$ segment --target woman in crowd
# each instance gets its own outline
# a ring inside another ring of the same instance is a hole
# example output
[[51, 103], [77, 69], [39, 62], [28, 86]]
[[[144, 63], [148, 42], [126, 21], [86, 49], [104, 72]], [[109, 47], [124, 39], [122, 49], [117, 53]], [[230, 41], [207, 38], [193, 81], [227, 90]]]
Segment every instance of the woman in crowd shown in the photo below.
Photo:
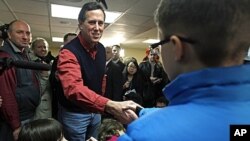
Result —
[[123, 94], [124, 100], [132, 100], [137, 103], [141, 105], [143, 104], [142, 99], [143, 95], [144, 81], [143, 76], [140, 70], [136, 59], [135, 58], [131, 58], [131, 59], [127, 61], [123, 74], [123, 82], [124, 80], [123, 89]]

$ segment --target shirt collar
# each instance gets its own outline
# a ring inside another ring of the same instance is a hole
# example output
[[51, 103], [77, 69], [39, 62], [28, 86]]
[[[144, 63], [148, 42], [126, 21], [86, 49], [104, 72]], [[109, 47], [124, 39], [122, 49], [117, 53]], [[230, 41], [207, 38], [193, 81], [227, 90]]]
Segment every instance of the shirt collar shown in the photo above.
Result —
[[15, 51], [13, 52], [19, 53], [23, 53], [25, 49], [26, 48], [18, 48], [12, 41], [8, 39], [8, 41], [13, 49]]
[[97, 53], [97, 44], [93, 47], [92, 48], [88, 42], [87, 44], [87, 42], [81, 34], [81, 31], [78, 35], [78, 39], [79, 39], [81, 44], [85, 50], [89, 53], [92, 58], [95, 59], [95, 57]]
[[112, 60], [113, 62], [117, 64], [119, 62], [119, 58], [116, 60]]
[[107, 62], [106, 60], [106, 67], [112, 59], [111, 57]]
[[81, 34], [81, 31], [78, 35], [78, 37], [82, 46], [88, 51], [86, 52], [93, 52], [97, 50], [95, 45], [92, 49], [92, 47], [90, 45], [84, 38]]

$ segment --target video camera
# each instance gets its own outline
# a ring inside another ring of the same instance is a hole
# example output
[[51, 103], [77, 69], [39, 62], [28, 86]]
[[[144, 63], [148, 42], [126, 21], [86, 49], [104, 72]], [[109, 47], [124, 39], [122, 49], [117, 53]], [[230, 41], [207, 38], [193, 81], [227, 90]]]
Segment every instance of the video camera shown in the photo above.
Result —
[[0, 38], [4, 40], [8, 37], [7, 33], [8, 27], [9, 29], [9, 24], [3, 24], [5, 25], [1, 25], [0, 28]]

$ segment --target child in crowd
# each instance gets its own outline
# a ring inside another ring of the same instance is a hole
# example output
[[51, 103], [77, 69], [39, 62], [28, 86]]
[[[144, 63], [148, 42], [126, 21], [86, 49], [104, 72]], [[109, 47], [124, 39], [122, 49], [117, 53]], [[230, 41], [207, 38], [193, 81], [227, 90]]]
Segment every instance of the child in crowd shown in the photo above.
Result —
[[125, 131], [125, 129], [122, 124], [118, 121], [114, 119], [104, 119], [102, 122], [101, 126], [99, 131], [100, 131], [98, 138], [98, 141], [116, 141], [120, 135], [122, 135]]
[[157, 97], [155, 107], [160, 108], [166, 107], [168, 104], [169, 103], [167, 99], [163, 96], [162, 96], [158, 98]]
[[64, 139], [63, 133], [62, 126], [59, 122], [54, 119], [50, 118], [46, 118], [48, 119], [39, 119], [26, 123], [22, 128], [19, 134], [18, 141], [68, 141]]

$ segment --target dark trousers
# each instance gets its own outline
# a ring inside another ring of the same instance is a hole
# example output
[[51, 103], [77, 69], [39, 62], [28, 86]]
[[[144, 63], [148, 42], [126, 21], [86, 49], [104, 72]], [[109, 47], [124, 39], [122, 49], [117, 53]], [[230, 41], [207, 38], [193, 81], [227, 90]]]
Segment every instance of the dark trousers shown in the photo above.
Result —
[[0, 121], [0, 141], [14, 141], [13, 134], [12, 135], [13, 131], [9, 125], [10, 124], [5, 123], [7, 122]]

